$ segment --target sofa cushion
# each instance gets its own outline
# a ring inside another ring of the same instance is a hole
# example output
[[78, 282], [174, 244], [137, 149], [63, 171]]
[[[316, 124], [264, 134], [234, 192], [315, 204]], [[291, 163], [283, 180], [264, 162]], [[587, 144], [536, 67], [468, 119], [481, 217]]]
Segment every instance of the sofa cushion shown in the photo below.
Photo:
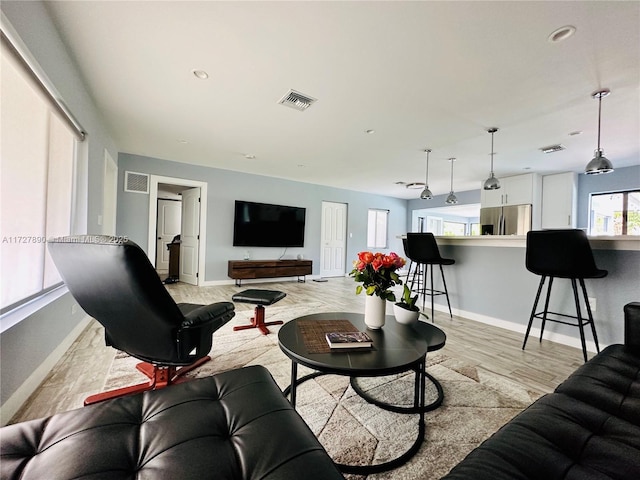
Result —
[[611, 345], [590, 361], [578, 368], [570, 377], [557, 387], [556, 392], [565, 394], [636, 425], [640, 425], [640, 353], [621, 345]]
[[265, 367], [253, 366], [136, 395], [118, 398], [46, 418], [3, 427], [1, 431], [0, 474], [2, 479], [103, 479], [205, 480], [246, 479], [287, 480], [298, 478], [322, 480], [344, 478], [307, 426], [285, 398]]

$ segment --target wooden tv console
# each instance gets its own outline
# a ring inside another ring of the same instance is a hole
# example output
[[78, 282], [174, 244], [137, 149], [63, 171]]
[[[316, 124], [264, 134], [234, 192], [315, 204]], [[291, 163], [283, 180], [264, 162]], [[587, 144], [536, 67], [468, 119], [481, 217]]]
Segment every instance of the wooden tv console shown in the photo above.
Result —
[[312, 260], [228, 260], [228, 276], [236, 281], [236, 286], [241, 286], [241, 281], [247, 279], [286, 277], [298, 276], [298, 282], [305, 282], [305, 276], [312, 273]]

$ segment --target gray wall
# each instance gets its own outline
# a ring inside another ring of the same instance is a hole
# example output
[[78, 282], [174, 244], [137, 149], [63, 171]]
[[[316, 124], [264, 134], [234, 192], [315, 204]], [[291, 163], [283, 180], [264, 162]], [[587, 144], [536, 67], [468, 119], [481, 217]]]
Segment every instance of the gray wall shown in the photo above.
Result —
[[253, 259], [277, 259], [284, 253], [282, 248], [232, 247], [234, 203], [235, 199], [296, 206], [306, 208], [305, 246], [301, 248], [288, 248], [283, 258], [294, 258], [300, 253], [314, 262], [313, 275], [320, 275], [320, 237], [322, 200], [348, 204], [346, 271], [350, 271], [352, 262], [359, 251], [366, 249], [367, 217], [368, 208], [389, 209], [389, 247], [386, 251], [402, 252], [402, 244], [398, 236], [406, 232], [407, 204], [405, 200], [286, 180], [180, 163], [166, 160], [121, 153], [119, 157], [119, 175], [117, 227], [118, 234], [127, 236], [147, 251], [148, 229], [149, 195], [123, 191], [124, 172], [129, 171], [206, 182], [208, 186], [207, 213], [207, 232], [206, 281], [229, 281], [227, 274], [227, 260], [242, 260], [245, 250], [249, 250]]
[[[51, 21], [43, 2], [3, 1], [0, 5], [1, 10], [53, 84], [68, 107], [86, 131], [89, 155], [88, 172], [88, 227], [90, 231], [101, 231], [96, 219], [102, 211], [102, 194], [104, 149], [108, 150], [113, 158], [117, 158], [117, 149], [102, 121], [98, 112], [83, 84], [80, 76]], [[0, 387], [2, 404], [25, 382], [34, 371], [76, 327], [85, 315], [81, 310], [75, 315], [71, 315], [71, 306], [75, 301], [67, 294], [4, 332], [0, 335], [1, 353]]]
[[[452, 308], [512, 323], [515, 328], [525, 329], [541, 277], [527, 271], [525, 267], [525, 247], [493, 247], [444, 245], [440, 247], [442, 256], [456, 259], [455, 266], [444, 267]], [[623, 343], [623, 306], [627, 303], [639, 300], [640, 251], [602, 250], [593, 249], [597, 267], [609, 271], [608, 277], [601, 279], [585, 280], [588, 296], [596, 299], [596, 311], [594, 315], [600, 344]], [[571, 314], [575, 309], [569, 280], [556, 279], [553, 286], [550, 310]], [[551, 323], [544, 330], [579, 338], [577, 328]], [[435, 303], [446, 309], [446, 298], [435, 296]], [[440, 276], [438, 272], [433, 277], [437, 286]], [[539, 327], [540, 323], [537, 319], [533, 327]], [[591, 334], [586, 333], [587, 340], [591, 340]]]

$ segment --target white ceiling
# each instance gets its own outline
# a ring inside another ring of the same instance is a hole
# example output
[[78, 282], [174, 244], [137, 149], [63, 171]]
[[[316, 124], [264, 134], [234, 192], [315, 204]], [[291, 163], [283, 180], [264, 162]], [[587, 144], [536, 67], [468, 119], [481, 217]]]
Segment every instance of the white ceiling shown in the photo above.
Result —
[[[55, 1], [46, 4], [122, 152], [405, 198], [416, 198], [420, 192], [394, 183], [425, 181], [425, 147], [432, 148], [429, 185], [435, 195], [449, 192], [449, 157], [456, 157], [454, 191], [475, 190], [488, 175], [491, 138], [485, 129], [495, 126], [495, 169], [497, 177], [532, 171], [544, 173], [583, 169], [596, 148], [598, 103], [590, 97], [593, 91], [606, 86], [613, 93], [602, 101], [602, 147], [616, 168], [640, 164], [640, 3], [603, 1], [415, 2], [313, 2]], [[276, 104], [290, 88], [319, 99], [304, 113]], [[565, 25], [575, 25], [576, 34], [559, 44], [547, 41], [548, 34]], [[568, 149], [544, 156], [538, 148], [561, 142]], [[206, 70], [210, 78], [201, 81], [192, 74], [193, 69]]]

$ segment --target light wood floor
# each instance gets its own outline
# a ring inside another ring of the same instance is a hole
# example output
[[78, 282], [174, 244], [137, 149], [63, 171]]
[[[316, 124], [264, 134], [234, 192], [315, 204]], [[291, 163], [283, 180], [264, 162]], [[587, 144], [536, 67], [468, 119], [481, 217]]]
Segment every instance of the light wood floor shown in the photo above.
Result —
[[[517, 381], [536, 393], [550, 392], [582, 363], [582, 352], [578, 349], [546, 341], [539, 343], [533, 338], [528, 342], [526, 351], [521, 350], [522, 334], [491, 326], [455, 316], [452, 320], [447, 313], [436, 311], [435, 324], [447, 333], [447, 345], [439, 352]], [[114, 349], [105, 346], [103, 329], [97, 322], [93, 321], [66, 353], [38, 389], [12, 419], [11, 423], [42, 417], [80, 407], [85, 397], [101, 390], [115, 353]], [[246, 288], [260, 288], [282, 290], [288, 295], [276, 305], [280, 307], [311, 301], [325, 305], [320, 311], [345, 311], [364, 312], [364, 295], [356, 296], [354, 291], [356, 285], [352, 278], [332, 278], [325, 282], [314, 282], [298, 283], [294, 281], [246, 285], [242, 287], [231, 285], [199, 288], [180, 283], [166, 286], [177, 302], [183, 302], [204, 304], [219, 301], [230, 301], [233, 294]], [[252, 310], [254, 306], [247, 304], [236, 304], [236, 311]], [[522, 315], [526, 318], [529, 313], [530, 305], [522, 305]]]

